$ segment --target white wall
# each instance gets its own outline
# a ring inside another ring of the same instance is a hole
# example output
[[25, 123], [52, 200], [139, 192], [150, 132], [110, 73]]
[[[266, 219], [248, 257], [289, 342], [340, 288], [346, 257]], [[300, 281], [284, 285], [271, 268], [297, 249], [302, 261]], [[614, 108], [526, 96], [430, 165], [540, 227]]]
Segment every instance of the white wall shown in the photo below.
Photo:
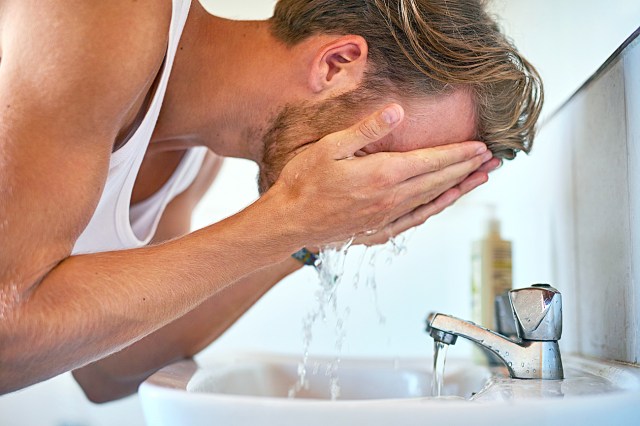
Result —
[[237, 0], [233, 1], [223, 0], [200, 0], [201, 4], [210, 12], [215, 15], [231, 19], [242, 19], [246, 20], [265, 19], [269, 18], [272, 14], [276, 0]]
[[604, 61], [640, 24], [640, 1], [633, 0], [490, 0], [491, 10], [498, 16], [504, 30], [513, 40], [522, 53], [537, 67], [543, 78], [547, 91], [547, 96], [544, 115], [547, 116], [554, 111], [592, 75]]

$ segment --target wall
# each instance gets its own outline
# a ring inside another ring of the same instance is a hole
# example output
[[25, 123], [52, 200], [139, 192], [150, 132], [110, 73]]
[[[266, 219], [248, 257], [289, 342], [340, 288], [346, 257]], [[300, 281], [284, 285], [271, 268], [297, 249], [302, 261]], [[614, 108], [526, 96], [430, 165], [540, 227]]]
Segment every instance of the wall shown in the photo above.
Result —
[[563, 291], [565, 328], [561, 346], [564, 352], [576, 352], [591, 356], [637, 363], [640, 350], [638, 324], [640, 316], [638, 201], [639, 168], [638, 147], [640, 143], [639, 120], [640, 95], [638, 81], [640, 57], [640, 40], [637, 40], [546, 123], [539, 134], [533, 154], [520, 160], [510, 173], [497, 175], [490, 186], [470, 198], [496, 202], [501, 210], [505, 234], [516, 242], [514, 257], [516, 282], [548, 281]]
[[543, 78], [547, 92], [544, 115], [549, 116], [593, 74], [617, 47], [622, 44], [640, 23], [640, 3], [636, 0], [613, 0], [609, 1], [595, 0], [489, 0], [490, 8], [497, 17], [505, 31], [514, 41], [519, 50], [537, 67]]
[[640, 166], [637, 150], [640, 140], [638, 129], [640, 98], [638, 79], [640, 68], [640, 38], [616, 63], [567, 105], [567, 110], [553, 120], [562, 120], [569, 130], [569, 136], [573, 143], [574, 175], [576, 282], [578, 351], [589, 355], [637, 363], [640, 352], [639, 326], [640, 316], [640, 276], [637, 269], [640, 265], [640, 248], [638, 212]]

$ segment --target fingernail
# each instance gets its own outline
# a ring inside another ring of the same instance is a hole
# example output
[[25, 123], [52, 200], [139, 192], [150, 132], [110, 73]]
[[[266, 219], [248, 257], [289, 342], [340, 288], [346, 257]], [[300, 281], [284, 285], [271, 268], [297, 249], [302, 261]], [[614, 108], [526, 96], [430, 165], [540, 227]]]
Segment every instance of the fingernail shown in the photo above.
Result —
[[486, 151], [482, 156], [483, 163], [487, 162], [488, 161], [493, 158], [493, 153], [489, 151]]
[[484, 144], [483, 144], [477, 149], [477, 153], [478, 155], [484, 153], [486, 150], [487, 152], [487, 146]]
[[393, 106], [390, 107], [387, 107], [382, 113], [382, 117], [384, 121], [388, 124], [393, 124], [400, 120], [400, 113], [397, 107]]

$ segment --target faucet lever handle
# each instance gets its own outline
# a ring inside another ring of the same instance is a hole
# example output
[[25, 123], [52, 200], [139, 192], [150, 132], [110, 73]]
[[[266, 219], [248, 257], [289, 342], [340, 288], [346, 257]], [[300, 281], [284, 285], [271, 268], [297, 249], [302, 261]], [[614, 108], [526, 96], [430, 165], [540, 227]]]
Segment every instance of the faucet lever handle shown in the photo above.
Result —
[[516, 321], [513, 311], [512, 305], [509, 296], [509, 290], [495, 297], [494, 303], [495, 305], [495, 331], [504, 336], [512, 338], [516, 337], [518, 335]]
[[517, 331], [518, 337], [524, 340], [541, 341], [556, 341], [560, 339], [562, 332], [562, 305], [560, 292], [556, 289], [547, 284], [535, 284], [530, 287], [509, 291], [509, 297], [513, 310], [516, 321]]

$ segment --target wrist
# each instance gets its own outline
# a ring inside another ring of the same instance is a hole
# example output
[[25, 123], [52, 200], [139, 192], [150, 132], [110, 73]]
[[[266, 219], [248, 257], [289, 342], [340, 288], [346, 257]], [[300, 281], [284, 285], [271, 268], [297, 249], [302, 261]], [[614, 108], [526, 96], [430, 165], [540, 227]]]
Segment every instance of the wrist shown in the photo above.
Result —
[[303, 265], [310, 266], [317, 268], [319, 260], [318, 254], [311, 251], [306, 248], [302, 248], [296, 252], [291, 255], [291, 257], [299, 262]]
[[241, 220], [246, 221], [249, 232], [244, 239], [248, 244], [260, 246], [266, 252], [276, 257], [278, 261], [289, 257], [305, 245], [304, 230], [299, 216], [292, 211], [295, 200], [288, 199], [275, 191], [268, 191], [239, 214], [242, 218]]

